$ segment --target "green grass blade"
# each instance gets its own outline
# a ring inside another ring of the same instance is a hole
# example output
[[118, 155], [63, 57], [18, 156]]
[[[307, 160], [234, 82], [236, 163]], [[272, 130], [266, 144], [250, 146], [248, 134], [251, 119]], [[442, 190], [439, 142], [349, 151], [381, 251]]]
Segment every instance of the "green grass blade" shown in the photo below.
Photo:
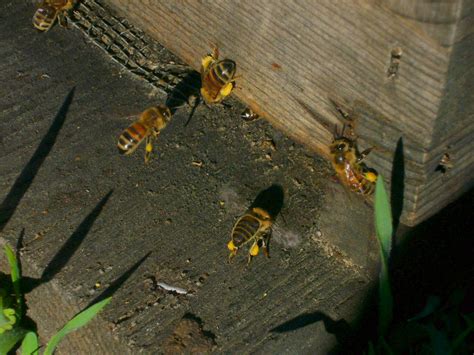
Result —
[[374, 344], [370, 341], [369, 340], [368, 347], [367, 355], [376, 355], [375, 348], [374, 349]]
[[441, 303], [441, 299], [437, 296], [431, 295], [428, 298], [427, 302], [423, 310], [412, 318], [408, 319], [408, 322], [419, 320], [424, 318], [434, 313], [439, 307]]
[[376, 183], [375, 196], [375, 226], [378, 239], [384, 253], [386, 259], [389, 260], [392, 245], [393, 225], [390, 203], [388, 197], [386, 190], [384, 186], [383, 177], [379, 176]]
[[36, 333], [32, 331], [29, 331], [25, 336], [22, 342], [21, 347], [21, 354], [24, 355], [39, 355], [39, 345], [38, 338]]
[[21, 276], [20, 268], [16, 257], [13, 251], [9, 245], [5, 245], [5, 253], [7, 257], [10, 267], [11, 278], [16, 298], [18, 309], [18, 318], [21, 318], [23, 314], [23, 298], [21, 292], [20, 284]]
[[52, 355], [56, 347], [63, 338], [68, 334], [80, 328], [85, 325], [95, 317], [99, 311], [100, 311], [111, 301], [111, 296], [91, 306], [78, 314], [74, 317], [57, 333], [51, 338], [47, 345], [45, 350], [44, 355]]
[[390, 282], [389, 273], [389, 261], [391, 249], [393, 228], [392, 219], [389, 200], [385, 189], [382, 176], [379, 176], [376, 183], [375, 198], [375, 225], [376, 233], [380, 248], [381, 264], [381, 269], [379, 279], [378, 299], [379, 303], [378, 316], [379, 335], [383, 336], [386, 332], [392, 320], [393, 314], [393, 299]]
[[462, 315], [466, 322], [467, 326], [467, 327], [461, 334], [457, 336], [451, 345], [451, 354], [454, 354], [456, 350], [464, 341], [470, 334], [472, 332], [474, 332], [474, 321], [472, 320], [467, 316]]
[[17, 326], [12, 329], [8, 331], [6, 331], [0, 335], [0, 354], [8, 354], [22, 338], [23, 338], [27, 331], [24, 328]]
[[450, 347], [449, 340], [447, 334], [443, 331], [438, 330], [433, 324], [429, 324], [431, 325], [425, 327], [430, 337], [431, 352], [429, 353], [436, 355], [441, 355], [450, 354]]

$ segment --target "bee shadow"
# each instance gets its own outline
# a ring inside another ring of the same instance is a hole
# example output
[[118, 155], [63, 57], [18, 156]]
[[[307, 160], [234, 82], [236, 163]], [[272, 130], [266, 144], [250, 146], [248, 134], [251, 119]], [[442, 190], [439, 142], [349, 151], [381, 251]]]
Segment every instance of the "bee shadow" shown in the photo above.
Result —
[[284, 203], [284, 190], [280, 185], [274, 184], [268, 188], [260, 192], [255, 199], [251, 205], [249, 209], [256, 208], [261, 208], [268, 212], [271, 216], [274, 221], [280, 213]]
[[[199, 73], [195, 71], [192, 71], [185, 76], [182, 81], [179, 82], [169, 94], [166, 100], [166, 105], [170, 110], [173, 116], [177, 110], [177, 109], [187, 104], [192, 105], [191, 111], [185, 126], [188, 125], [196, 109], [199, 105], [200, 101], [200, 97], [201, 77]], [[192, 102], [194, 97], [196, 98], [194, 103], [190, 103]]]

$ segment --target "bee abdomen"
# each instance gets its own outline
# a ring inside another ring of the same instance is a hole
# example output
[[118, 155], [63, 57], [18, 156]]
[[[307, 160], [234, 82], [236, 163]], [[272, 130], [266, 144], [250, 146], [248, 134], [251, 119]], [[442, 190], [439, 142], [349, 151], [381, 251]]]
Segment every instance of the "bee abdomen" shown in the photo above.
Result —
[[48, 31], [52, 26], [56, 18], [57, 10], [50, 6], [43, 6], [39, 8], [38, 8], [34, 15], [33, 19], [33, 23], [34, 27], [40, 31]]
[[236, 65], [234, 61], [226, 59], [216, 63], [212, 68], [211, 74], [213, 79], [222, 86], [230, 82], [233, 78], [235, 74], [236, 69]]
[[117, 146], [121, 154], [131, 154], [138, 146], [141, 142], [147, 135], [147, 130], [140, 122], [136, 122], [123, 131], [118, 140]]
[[259, 221], [253, 217], [249, 215], [245, 215], [237, 222], [232, 233], [232, 237], [234, 244], [238, 247], [249, 239], [253, 238], [259, 229], [260, 225]]

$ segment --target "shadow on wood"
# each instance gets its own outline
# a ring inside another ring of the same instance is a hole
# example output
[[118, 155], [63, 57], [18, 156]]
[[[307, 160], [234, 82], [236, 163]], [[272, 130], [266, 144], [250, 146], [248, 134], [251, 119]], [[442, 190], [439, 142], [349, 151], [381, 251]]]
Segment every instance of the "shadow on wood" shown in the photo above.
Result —
[[23, 169], [0, 206], [0, 232], [2, 231], [14, 213], [24, 195], [28, 190], [40, 168], [54, 146], [57, 137], [65, 121], [69, 107], [73, 99], [75, 88], [72, 88], [68, 95], [66, 97], [58, 112], [54, 118], [52, 124], [28, 162]]

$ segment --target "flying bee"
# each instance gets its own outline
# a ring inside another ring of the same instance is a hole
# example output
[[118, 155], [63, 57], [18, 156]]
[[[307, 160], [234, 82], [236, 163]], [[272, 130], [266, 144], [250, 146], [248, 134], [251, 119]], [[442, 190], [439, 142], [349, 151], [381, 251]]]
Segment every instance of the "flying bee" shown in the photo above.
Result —
[[64, 27], [68, 26], [67, 25], [67, 21], [65, 16], [67, 12], [73, 8], [75, 0], [41, 0], [36, 3], [38, 7], [33, 17], [33, 23], [34, 27], [40, 31], [46, 32], [51, 28], [57, 19], [59, 24]]
[[271, 230], [273, 219], [268, 211], [258, 207], [254, 207], [237, 220], [231, 232], [231, 239], [227, 245], [227, 246], [230, 251], [229, 258], [229, 263], [236, 255], [238, 250], [246, 244], [251, 244], [248, 254], [248, 265], [250, 262], [252, 257], [257, 256], [261, 246], [265, 255], [269, 258], [268, 247], [268, 242], [271, 235]]
[[369, 154], [373, 147], [367, 149], [360, 153], [359, 152], [356, 145], [356, 139], [350, 139], [344, 136], [345, 125], [342, 130], [341, 134], [338, 134], [336, 130], [332, 144], [330, 146], [330, 152], [332, 156], [332, 164], [338, 176], [342, 183], [350, 188], [354, 192], [365, 195], [369, 195], [373, 193], [375, 188], [375, 183], [377, 179], [377, 172], [373, 169], [369, 168], [361, 161]]
[[249, 107], [248, 107], [241, 113], [240, 117], [246, 121], [253, 121], [261, 117], [256, 113]]
[[206, 104], [218, 103], [220, 102], [231, 93], [235, 85], [236, 63], [232, 60], [228, 59], [218, 60], [219, 56], [219, 51], [217, 47], [213, 47], [213, 52], [202, 58], [201, 67], [201, 76], [202, 86], [200, 90], [202, 96]]
[[121, 154], [128, 155], [132, 154], [143, 141], [146, 140], [145, 155], [145, 163], [149, 162], [151, 158], [153, 149], [153, 141], [167, 125], [171, 118], [171, 111], [166, 105], [160, 105], [159, 106], [146, 109], [140, 116], [139, 119], [123, 131], [119, 137], [117, 146]]

